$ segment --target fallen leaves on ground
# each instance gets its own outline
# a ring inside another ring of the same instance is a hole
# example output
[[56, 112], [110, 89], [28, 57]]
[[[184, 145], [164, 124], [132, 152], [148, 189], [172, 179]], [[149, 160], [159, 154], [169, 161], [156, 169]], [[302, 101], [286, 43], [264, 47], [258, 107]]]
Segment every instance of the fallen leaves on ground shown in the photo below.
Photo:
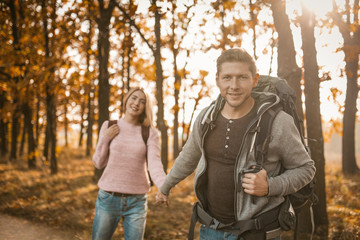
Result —
[[[23, 217], [32, 221], [44, 223], [75, 232], [78, 239], [90, 239], [95, 204], [98, 188], [93, 181], [94, 168], [90, 157], [78, 156], [81, 150], [68, 148], [61, 151], [58, 158], [58, 174], [52, 176], [47, 166], [41, 166], [34, 170], [27, 170], [25, 162], [13, 164], [0, 164], [0, 211], [15, 216]], [[329, 219], [329, 239], [360, 239], [360, 201], [359, 197], [360, 187], [360, 175], [349, 178], [344, 177], [341, 173], [339, 164], [333, 163], [326, 165], [326, 178], [327, 208]], [[145, 239], [163, 240], [186, 239], [192, 210], [192, 206], [196, 199], [193, 192], [193, 176], [192, 175], [172, 190], [169, 207], [155, 204], [156, 187], [152, 187], [148, 197], [149, 208], [145, 235]], [[120, 223], [114, 239], [122, 239], [123, 235]], [[199, 223], [194, 234], [198, 236], [199, 227]]]

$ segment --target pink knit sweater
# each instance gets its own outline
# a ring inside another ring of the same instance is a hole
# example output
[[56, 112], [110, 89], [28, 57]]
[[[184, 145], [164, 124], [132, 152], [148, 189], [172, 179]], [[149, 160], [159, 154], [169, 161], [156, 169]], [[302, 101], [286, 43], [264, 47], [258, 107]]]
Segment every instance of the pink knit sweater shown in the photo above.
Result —
[[[135, 194], [142, 194], [147, 193], [150, 189], [149, 180], [146, 169], [146, 160], [145, 155], [146, 151], [146, 147], [141, 134], [141, 126], [132, 124], [120, 119], [117, 123], [121, 132], [110, 142], [110, 138], [103, 135], [104, 131], [108, 128], [108, 121], [104, 122], [100, 130], [98, 143], [93, 157], [93, 161], [96, 168], [101, 169], [106, 167], [98, 183], [99, 188], [106, 191]], [[147, 142], [148, 148], [148, 166], [151, 178], [155, 185], [160, 188], [166, 176], [161, 163], [160, 156], [160, 152], [159, 135], [156, 129], [150, 128], [149, 138]]]

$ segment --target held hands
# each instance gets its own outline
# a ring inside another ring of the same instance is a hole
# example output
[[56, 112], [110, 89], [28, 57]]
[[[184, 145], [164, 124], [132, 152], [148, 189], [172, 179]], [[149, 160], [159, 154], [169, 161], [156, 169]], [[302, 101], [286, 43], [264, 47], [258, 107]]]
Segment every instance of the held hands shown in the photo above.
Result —
[[161, 191], [159, 189], [156, 196], [156, 203], [159, 204], [165, 204], [167, 207], [169, 204], [168, 196], [163, 194], [164, 193], [159, 192]]
[[117, 124], [115, 124], [111, 126], [104, 131], [104, 136], [109, 137], [107, 138], [113, 139], [118, 133], [119, 135], [119, 128]]
[[268, 190], [267, 173], [265, 169], [261, 169], [258, 173], [246, 173], [243, 178], [242, 181], [242, 186], [244, 190], [245, 193], [252, 195], [262, 197], [260, 196], [264, 196], [268, 194]]

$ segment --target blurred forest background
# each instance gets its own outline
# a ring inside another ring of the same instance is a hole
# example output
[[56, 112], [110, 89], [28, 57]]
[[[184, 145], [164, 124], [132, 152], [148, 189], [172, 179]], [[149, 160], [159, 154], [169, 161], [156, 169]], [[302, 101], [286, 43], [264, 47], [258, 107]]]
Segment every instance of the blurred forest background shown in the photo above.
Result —
[[[357, 198], [359, 190], [360, 137], [359, 116], [359, 65], [360, 43], [359, 0], [246, 0], [242, 1], [228, 0], [211, 1], [201, 0], [62, 0], [27, 1], [23, 0], [0, 0], [0, 181], [0, 211], [5, 213], [73, 230], [78, 238], [89, 239], [97, 190], [96, 181], [102, 172], [94, 169], [91, 159], [96, 143], [99, 127], [107, 119], [118, 119], [121, 115], [122, 99], [130, 87], [142, 86], [153, 98], [157, 127], [161, 135], [161, 155], [164, 168], [168, 171], [189, 135], [192, 123], [201, 109], [215, 99], [218, 93], [215, 83], [216, 59], [223, 50], [234, 47], [245, 48], [257, 62], [259, 73], [284, 78], [297, 93], [297, 110], [304, 122], [304, 128], [310, 149], [317, 168], [315, 191], [320, 201], [314, 209], [316, 237], [320, 239], [358, 239], [360, 232], [360, 204]], [[146, 239], [185, 239], [192, 203], [196, 201], [192, 191], [192, 182], [190, 178], [173, 192], [173, 205], [166, 209], [155, 206], [151, 197]], [[312, 231], [308, 220], [309, 212], [302, 212], [299, 240]], [[149, 197], [155, 195], [153, 188]]]

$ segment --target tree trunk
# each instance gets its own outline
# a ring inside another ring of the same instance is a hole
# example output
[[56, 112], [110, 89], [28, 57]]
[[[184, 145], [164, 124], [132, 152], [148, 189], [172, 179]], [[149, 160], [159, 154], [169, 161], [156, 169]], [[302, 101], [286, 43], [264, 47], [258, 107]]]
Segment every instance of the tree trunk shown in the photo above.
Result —
[[[5, 157], [8, 151], [7, 144], [8, 141], [7, 136], [7, 123], [2, 119], [0, 119], [0, 162], [6, 162], [5, 159]], [[2, 110], [4, 108], [6, 100], [5, 94], [6, 93], [1, 90], [0, 91], [0, 110]]]
[[56, 120], [57, 122], [56, 115], [56, 106], [54, 98], [54, 95], [47, 91], [47, 124], [49, 124], [49, 128], [50, 152], [50, 166], [51, 174], [56, 174], [58, 171], [57, 161], [56, 154], [56, 141], [57, 143], [56, 134]]
[[23, 105], [24, 119], [24, 131], [26, 128], [28, 139], [27, 137], [28, 148], [27, 157], [28, 165], [29, 169], [34, 169], [36, 166], [35, 142], [33, 129], [32, 118], [33, 115], [31, 107], [30, 108], [29, 104], [25, 104]]
[[[131, 63], [131, 59], [132, 49], [134, 42], [133, 44], [132, 30], [130, 22], [130, 19], [129, 21], [128, 33], [127, 40], [127, 72], [127, 84], [128, 90], [130, 89], [130, 85], [131, 75], [130, 71]], [[131, 13], [132, 4], [132, 1], [130, 0], [129, 7]]]
[[40, 114], [39, 116], [40, 108], [40, 95], [38, 92], [37, 94], [36, 111], [36, 127], [35, 142], [36, 146], [38, 146], [40, 130], [39, 124]]
[[[345, 103], [345, 107], [343, 119], [342, 155], [342, 170], [345, 175], [359, 173], [359, 169], [356, 163], [355, 146], [355, 127], [357, 107], [356, 105], [359, 91], [358, 80], [359, 59], [360, 49], [360, 34], [359, 17], [358, 13], [359, 9], [359, 0], [354, 1], [351, 8], [349, 1], [345, 2], [346, 7], [345, 20], [343, 15], [341, 15], [335, 0], [333, 0], [333, 8], [332, 17], [335, 23], [339, 28], [339, 30], [344, 40], [343, 50], [345, 55], [345, 66], [347, 81], [347, 85]], [[350, 14], [351, 10], [357, 14]]]
[[68, 126], [69, 126], [67, 118], [67, 101], [65, 101], [64, 108], [64, 121], [65, 137], [65, 147], [69, 146], [68, 145]]
[[[125, 44], [123, 44], [123, 48], [121, 50], [122, 62], [121, 79], [122, 84], [121, 91], [121, 95], [120, 99], [121, 103], [120, 110], [120, 116], [123, 116], [124, 112], [124, 107], [125, 89], [125, 58], [126, 48]], [[128, 85], [127, 88], [128, 90]]]
[[94, 93], [93, 88], [94, 90], [93, 84], [93, 80], [92, 75], [90, 71], [90, 54], [91, 46], [92, 40], [91, 42], [92, 36], [92, 23], [90, 19], [89, 20], [89, 27], [88, 44], [86, 54], [87, 74], [89, 83], [88, 88], [88, 100], [87, 107], [88, 111], [87, 120], [88, 124], [87, 129], [87, 134], [86, 153], [86, 157], [90, 156], [92, 150], [93, 144], [93, 130], [92, 132], [93, 124], [93, 118], [94, 120], [93, 113], [93, 99]]
[[[314, 218], [317, 236], [328, 237], [328, 225], [329, 223], [326, 209], [325, 174], [324, 139], [323, 139], [320, 106], [320, 80], [318, 76], [318, 65], [316, 57], [317, 54], [315, 44], [314, 30], [315, 20], [315, 14], [304, 6], [302, 6], [302, 10], [303, 14], [300, 21], [303, 46], [304, 77], [305, 85], [306, 122], [308, 141], [312, 158], [315, 162], [316, 170], [316, 178], [315, 193], [320, 200], [314, 209]], [[312, 232], [310, 213], [305, 210], [306, 215], [300, 218], [298, 224], [298, 239], [302, 239]]]
[[[161, 61], [161, 38], [160, 29], [161, 25], [160, 24], [161, 16], [157, 7], [155, 9], [155, 28], [156, 46], [154, 54], [156, 67], [156, 97], [158, 106], [157, 119], [157, 126], [161, 133], [161, 158], [162, 162], [165, 172], [167, 172], [168, 160], [168, 137], [167, 132], [168, 128], [165, 123], [164, 116], [163, 88], [163, 71]], [[153, 0], [152, 3], [155, 7], [157, 1]]]
[[7, 146], [7, 131], [8, 131], [7, 127], [7, 123], [2, 120], [0, 120], [0, 137], [1, 141], [0, 152], [0, 162], [2, 163], [6, 162], [5, 157], [8, 151]]
[[26, 135], [26, 130], [25, 119], [22, 120], [24, 120], [23, 127], [20, 131], [22, 130], [20, 145], [19, 152], [19, 156], [23, 156], [24, 150], [25, 141]]
[[65, 145], [67, 148], [68, 144], [68, 126], [67, 111], [67, 100], [65, 100], [64, 107], [64, 123], [65, 139]]
[[171, 41], [171, 46], [173, 55], [174, 69], [173, 68], [174, 74], [174, 101], [175, 103], [173, 108], [174, 112], [174, 116], [173, 137], [173, 159], [175, 160], [179, 153], [179, 138], [178, 134], [179, 122], [179, 93], [181, 86], [181, 79], [178, 72], [177, 59], [179, 49], [175, 47], [175, 36], [176, 38], [175, 29], [175, 13], [176, 5], [174, 2], [172, 5], [172, 22], [171, 26], [172, 32], [170, 43]]
[[16, 108], [13, 114], [12, 120], [11, 135], [11, 144], [10, 161], [12, 161], [13, 162], [17, 160], [17, 138], [19, 130], [19, 124], [17, 114], [18, 116], [18, 112], [17, 108]]
[[86, 156], [90, 156], [92, 150], [93, 144], [93, 139], [92, 141], [93, 135], [93, 130], [92, 132], [93, 122], [93, 97], [92, 99], [93, 91], [91, 90], [92, 88], [92, 83], [90, 83], [90, 88], [88, 96], [88, 113], [87, 120], [88, 124], [87, 129], [87, 137], [86, 152]]
[[226, 50], [226, 45], [227, 47], [228, 39], [225, 24], [225, 13], [224, 4], [224, 0], [220, 0], [219, 3], [219, 8], [221, 19], [221, 24], [222, 40], [220, 44], [220, 49], [221, 47], [222, 51]]
[[[10, 161], [16, 161], [17, 157], [17, 140], [19, 125], [19, 121], [18, 117], [19, 113], [19, 107], [17, 106], [18, 102], [18, 94], [16, 89], [13, 89], [14, 98], [13, 103], [15, 105], [15, 109], [12, 116], [11, 138], [11, 140]], [[20, 50], [19, 46], [19, 42], [20, 34], [18, 27], [18, 22], [15, 4], [15, 1], [9, 1], [8, 3], [11, 13], [12, 26], [13, 46], [16, 51]], [[18, 77], [15, 77], [16, 84], [18, 81]]]
[[80, 126], [79, 145], [79, 149], [82, 145], [82, 143], [84, 132], [84, 121], [85, 105], [85, 100], [84, 100], [81, 106], [81, 115]]
[[301, 70], [296, 63], [296, 55], [292, 33], [289, 20], [285, 10], [285, 2], [281, 0], [271, 0], [271, 7], [273, 14], [274, 23], [276, 30], [278, 33], [278, 76], [286, 80], [296, 93], [297, 98], [296, 105], [297, 111], [299, 116], [301, 120], [304, 119], [302, 107], [301, 94], [302, 94], [300, 85], [301, 79]]
[[180, 110], [179, 103], [179, 95], [181, 84], [181, 79], [177, 71], [179, 71], [177, 69], [176, 56], [174, 56], [174, 70], [175, 74], [174, 93], [175, 104], [174, 109], [174, 124], [173, 129], [174, 127], [173, 136], [173, 160], [174, 158], [175, 160], [179, 153], [179, 136], [178, 132], [179, 124], [179, 108]]
[[256, 32], [257, 20], [257, 16], [254, 12], [254, 5], [253, 0], [251, 0], [249, 1], [250, 11], [251, 25], [253, 32], [253, 54], [255, 61], [257, 60], [256, 47]]
[[[8, 124], [2, 119], [0, 119], [0, 163], [5, 163], [6, 161], [6, 156], [8, 152]], [[0, 91], [0, 109], [3, 109], [6, 101], [5, 93], [1, 90]]]
[[[109, 119], [109, 105], [110, 91], [109, 78], [108, 65], [110, 45], [109, 38], [109, 26], [112, 13], [116, 3], [114, 0], [110, 0], [107, 8], [104, 7], [104, 0], [99, 0], [100, 14], [100, 18], [97, 19], [98, 29], [99, 29], [98, 40], [98, 51], [99, 73], [99, 82], [98, 99], [99, 103], [98, 106], [99, 110], [98, 127], [98, 134], [101, 127], [104, 122]], [[102, 172], [101, 170], [95, 169], [94, 180], [97, 182], [101, 176]]]
[[46, 122], [45, 131], [45, 139], [44, 143], [43, 156], [43, 162], [48, 162], [49, 150], [49, 126]]
[[[54, 74], [55, 70], [53, 66], [49, 66], [50, 56], [51, 56], [50, 51], [50, 44], [48, 30], [48, 25], [47, 10], [46, 1], [42, 2], [43, 25], [44, 37], [45, 41], [44, 45], [45, 51], [45, 63], [47, 66], [47, 68], [51, 73], [48, 79], [45, 79], [46, 97], [46, 105], [47, 127], [47, 134], [48, 142], [44, 144], [49, 144], [50, 150], [50, 166], [51, 174], [56, 174], [58, 170], [57, 168], [56, 149], [56, 109], [54, 87], [54, 82], [50, 82], [54, 80]], [[55, 14], [56, 8], [55, 10], [55, 3], [52, 7], [52, 21], [54, 24], [55, 18], [56, 20]], [[49, 156], [45, 155], [46, 159]]]
[[274, 37], [274, 30], [272, 31], [271, 46], [271, 54], [269, 66], [269, 71], [268, 75], [271, 75], [272, 71], [272, 67], [274, 55], [275, 40]]
[[359, 173], [359, 169], [356, 163], [355, 146], [355, 129], [356, 115], [357, 109], [356, 105], [359, 89], [357, 82], [358, 76], [358, 70], [359, 54], [355, 54], [349, 45], [348, 50], [345, 50], [345, 56], [346, 66], [345, 66], [347, 78], [347, 87], [346, 92], [345, 107], [343, 119], [343, 126], [342, 149], [342, 170], [344, 174], [349, 175]]

